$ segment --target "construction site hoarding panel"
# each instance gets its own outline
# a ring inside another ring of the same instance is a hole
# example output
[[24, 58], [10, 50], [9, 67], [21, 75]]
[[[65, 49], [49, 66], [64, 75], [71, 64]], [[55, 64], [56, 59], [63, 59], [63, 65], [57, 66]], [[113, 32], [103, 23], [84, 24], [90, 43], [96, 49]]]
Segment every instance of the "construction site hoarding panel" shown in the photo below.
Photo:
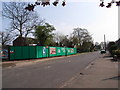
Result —
[[14, 49], [14, 59], [23, 59], [22, 52], [22, 47], [20, 46], [15, 46]]
[[42, 54], [42, 46], [36, 46], [36, 52], [37, 58], [42, 58], [43, 57]]
[[22, 57], [22, 59], [30, 59], [30, 54], [29, 56], [30, 51], [29, 46], [22, 46], [24, 47], [20, 47], [22, 48], [22, 53], [21, 51]]
[[9, 49], [8, 53], [9, 51], [9, 60], [14, 60], [15, 58], [14, 59], [15, 50], [14, 52], [14, 47], [11, 47], [10, 45]]
[[37, 56], [36, 53], [37, 55], [36, 50], [36, 46], [29, 46], [29, 58], [32, 59], [37, 58]]

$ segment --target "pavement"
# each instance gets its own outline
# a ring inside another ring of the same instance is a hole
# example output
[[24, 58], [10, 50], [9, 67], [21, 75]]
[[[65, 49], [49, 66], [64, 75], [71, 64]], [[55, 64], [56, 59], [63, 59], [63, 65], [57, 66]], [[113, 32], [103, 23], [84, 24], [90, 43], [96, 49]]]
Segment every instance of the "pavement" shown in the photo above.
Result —
[[25, 66], [38, 63], [39, 62], [43, 62], [51, 60], [56, 60], [57, 59], [69, 57], [78, 55], [83, 54], [87, 54], [85, 53], [81, 53], [79, 54], [66, 56], [62, 56], [58, 57], [60, 56], [56, 57], [52, 57], [46, 58], [35, 59], [23, 60], [7, 61], [5, 62], [0, 62], [0, 68], [2, 65], [2, 68], [7, 68], [18, 67]]
[[120, 73], [118, 76], [118, 61], [113, 61], [113, 59], [111, 56], [110, 58], [108, 54], [107, 54], [105, 55], [104, 55], [100, 58], [97, 60], [96, 60], [86, 67], [80, 74], [81, 75], [77, 75], [61, 87], [64, 88], [118, 88], [119, 81], [117, 80], [120, 80]]
[[[49, 60], [53, 60], [66, 57], [67, 56], [60, 56], [62, 57], [57, 57], [43, 58], [37, 59], [23, 60], [10, 61], [2, 62], [1, 61], [0, 66], [2, 66], [2, 68], [6, 68], [19, 67], [25, 66], [38, 63], [39, 62], [43, 62], [44, 60], [44, 62]], [[75, 55], [70, 55], [73, 56]], [[67, 57], [69, 57], [68, 55]]]

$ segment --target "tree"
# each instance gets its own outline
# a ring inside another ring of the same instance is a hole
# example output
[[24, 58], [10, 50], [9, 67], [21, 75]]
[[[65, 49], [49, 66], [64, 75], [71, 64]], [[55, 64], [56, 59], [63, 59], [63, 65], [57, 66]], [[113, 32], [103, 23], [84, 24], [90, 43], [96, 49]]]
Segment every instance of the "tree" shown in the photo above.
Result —
[[12, 40], [14, 39], [13, 35], [9, 32], [5, 31], [1, 31], [0, 34], [0, 42], [2, 46], [9, 45], [10, 45]]
[[23, 37], [27, 38], [25, 37], [29, 36], [27, 35], [31, 33], [36, 26], [37, 25], [41, 25], [43, 22], [43, 20], [39, 19], [39, 18], [36, 12], [30, 12], [25, 9], [24, 9], [27, 4], [28, 3], [22, 2], [8, 2], [10, 3], [6, 2], [8, 3], [3, 3], [3, 8], [2, 12], [3, 16], [9, 19], [10, 19], [10, 26], [12, 27], [8, 28], [15, 32], [16, 30], [17, 36]]
[[95, 46], [94, 47], [95, 51], [102, 49], [101, 48], [101, 44], [100, 44], [97, 42], [95, 42]]
[[115, 42], [109, 42], [107, 46], [107, 48], [110, 54], [113, 55], [113, 50], [116, 50], [117, 48], [117, 46]]
[[56, 42], [56, 46], [57, 46], [64, 47], [62, 46], [67, 47], [73, 47], [73, 45], [70, 39], [69, 35], [65, 35], [59, 32], [58, 32], [54, 34], [54, 42]]
[[72, 34], [72, 37], [77, 38], [78, 42], [78, 44], [82, 45], [84, 41], [85, 42], [86, 41], [87, 42], [91, 42], [92, 41], [92, 37], [91, 36], [87, 30], [88, 29], [77, 28], [72, 29], [74, 30]]
[[79, 41], [78, 38], [73, 36], [74, 37], [70, 37], [70, 41], [71, 41], [73, 45], [78, 45]]
[[[65, 36], [65, 35], [59, 32], [56, 32], [54, 35], [53, 39], [56, 44], [56, 46], [65, 46], [68, 40], [67, 37], [68, 35]], [[67, 40], [67, 41], [66, 42], [66, 40]]]
[[64, 46], [69, 47], [69, 43], [70, 43], [68, 36], [69, 35], [64, 35], [66, 36], [63, 36], [60, 42], [61, 45]]
[[[90, 51], [91, 51], [91, 48], [93, 48], [93, 43], [92, 38], [88, 31], [87, 30], [87, 29], [78, 28], [74, 28], [74, 30], [72, 34], [71, 33], [71, 38], [74, 45], [77, 45], [77, 48], [81, 50], [81, 52]], [[74, 42], [74, 40], [75, 40], [75, 41]]]
[[35, 32], [33, 34], [38, 41], [39, 44], [42, 45], [49, 45], [51, 43], [53, 39], [53, 34], [54, 36], [53, 31], [55, 30], [54, 26], [51, 25], [47, 23], [44, 24], [46, 25], [38, 26], [35, 28]]

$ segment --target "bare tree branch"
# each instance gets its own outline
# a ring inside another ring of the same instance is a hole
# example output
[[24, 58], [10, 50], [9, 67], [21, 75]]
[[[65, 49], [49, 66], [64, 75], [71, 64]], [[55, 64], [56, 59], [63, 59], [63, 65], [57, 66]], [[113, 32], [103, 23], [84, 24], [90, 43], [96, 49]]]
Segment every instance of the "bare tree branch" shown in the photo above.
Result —
[[7, 31], [3, 31], [1, 32], [0, 33], [0, 40], [1, 38], [0, 42], [2, 45], [2, 46], [10, 44], [14, 37], [15, 36], [11, 35], [13, 34]]
[[36, 12], [30, 12], [26, 10], [25, 11], [25, 6], [29, 3], [21, 2], [5, 2], [7, 3], [3, 3], [3, 10], [2, 15], [7, 18], [10, 19], [10, 28], [14, 31], [16, 31], [17, 30], [19, 34], [19, 36], [23, 37], [27, 37], [27, 35], [31, 33], [31, 32], [35, 27], [36, 26], [44, 22], [42, 21], [44, 20], [39, 19], [39, 18]]

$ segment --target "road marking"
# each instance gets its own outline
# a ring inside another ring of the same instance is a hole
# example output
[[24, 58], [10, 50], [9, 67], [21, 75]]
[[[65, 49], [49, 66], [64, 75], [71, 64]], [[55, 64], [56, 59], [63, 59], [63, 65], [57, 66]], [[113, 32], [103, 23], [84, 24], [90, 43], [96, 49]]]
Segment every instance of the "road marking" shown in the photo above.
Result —
[[67, 61], [70, 62], [72, 61]]
[[47, 69], [51, 68], [51, 66], [47, 66], [47, 67], [44, 68]]
[[79, 74], [75, 74], [74, 76], [65, 82], [60, 85], [59, 88], [63, 88], [67, 86], [72, 84], [74, 80], [75, 81], [79, 76]]
[[68, 60], [70, 61], [66, 61], [66, 63], [70, 63], [72, 61]]

